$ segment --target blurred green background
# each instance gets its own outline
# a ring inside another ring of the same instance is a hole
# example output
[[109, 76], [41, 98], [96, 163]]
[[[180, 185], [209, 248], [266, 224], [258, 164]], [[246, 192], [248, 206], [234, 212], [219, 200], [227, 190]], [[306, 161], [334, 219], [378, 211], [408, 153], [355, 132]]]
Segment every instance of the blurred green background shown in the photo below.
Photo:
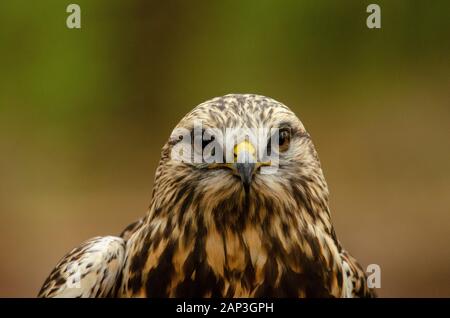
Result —
[[82, 30], [70, 30], [65, 26], [67, 1], [47, 1], [3, 0], [0, 7], [0, 296], [35, 296], [44, 280], [61, 256], [82, 241], [93, 236], [119, 233], [125, 226], [145, 213], [150, 198], [153, 176], [161, 147], [179, 119], [195, 105], [212, 97], [232, 93], [257, 93], [272, 97], [290, 106], [302, 120], [312, 135], [319, 153], [331, 192], [332, 215], [338, 235], [344, 245], [365, 266], [373, 262], [381, 266], [382, 280], [379, 295], [389, 297], [424, 296], [450, 296], [450, 30], [450, 1], [376, 1], [382, 9], [382, 29], [370, 31], [366, 26], [366, 7], [372, 1], [229, 1], [100, 1], [76, 0], [82, 11]]

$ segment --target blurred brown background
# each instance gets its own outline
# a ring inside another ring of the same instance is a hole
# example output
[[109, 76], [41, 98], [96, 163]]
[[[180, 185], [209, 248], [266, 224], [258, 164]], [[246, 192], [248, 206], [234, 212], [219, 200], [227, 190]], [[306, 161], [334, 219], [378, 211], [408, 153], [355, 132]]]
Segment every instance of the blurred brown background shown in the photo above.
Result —
[[321, 158], [332, 196], [332, 213], [337, 232], [344, 245], [364, 266], [375, 262], [383, 269], [380, 296], [393, 297], [422, 296], [450, 296], [450, 82], [450, 1], [376, 1], [382, 9], [382, 30], [369, 30], [365, 25], [367, 1], [105, 1], [78, 0], [82, 13], [82, 30], [70, 30], [65, 27], [67, 1], [45, 1], [5, 0], [0, 6], [0, 296], [35, 296], [44, 280], [61, 256], [82, 241], [93, 236], [119, 233], [125, 226], [145, 213], [150, 197], [153, 176], [161, 147], [180, 118], [195, 105], [207, 99], [228, 93], [260, 93], [284, 102], [298, 114], [312, 135]]

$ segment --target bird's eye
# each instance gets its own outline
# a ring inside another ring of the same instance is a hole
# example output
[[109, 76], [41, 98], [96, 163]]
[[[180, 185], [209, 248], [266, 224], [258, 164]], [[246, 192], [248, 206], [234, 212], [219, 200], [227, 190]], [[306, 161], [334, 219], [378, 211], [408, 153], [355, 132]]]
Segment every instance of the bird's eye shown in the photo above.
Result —
[[212, 135], [209, 140], [202, 139], [202, 148], [204, 149], [209, 143], [215, 139], [214, 135], [213, 137]]
[[216, 151], [215, 147], [207, 147], [215, 140], [215, 136], [213, 135], [206, 137], [206, 134], [204, 129], [202, 129], [201, 134], [198, 131], [196, 135], [194, 131], [191, 133], [192, 139], [192, 146], [197, 157], [197, 158], [201, 158], [201, 160], [205, 160], [205, 157], [208, 157], [215, 156]]
[[282, 129], [279, 131], [278, 142], [279, 151], [284, 153], [287, 149], [288, 150], [291, 138], [291, 133], [289, 129]]
[[[289, 148], [290, 143], [291, 139], [291, 132], [290, 128], [283, 128], [278, 131], [278, 151], [280, 152], [284, 152], [288, 150]], [[277, 134], [273, 134], [275, 135], [271, 136], [268, 142], [267, 147], [267, 154], [271, 156], [272, 148], [272, 142], [275, 142]]]
[[192, 144], [196, 151], [200, 151], [204, 149], [209, 143], [212, 140], [208, 140], [204, 138], [204, 128], [201, 132], [197, 132], [197, 133], [194, 131], [191, 132], [191, 140]]
[[[208, 140], [202, 139], [202, 150], [205, 151], [206, 146], [210, 143], [215, 140], [215, 137], [214, 136], [210, 136], [212, 137]], [[215, 155], [215, 151], [214, 147], [211, 151], [211, 155], [213, 156]]]

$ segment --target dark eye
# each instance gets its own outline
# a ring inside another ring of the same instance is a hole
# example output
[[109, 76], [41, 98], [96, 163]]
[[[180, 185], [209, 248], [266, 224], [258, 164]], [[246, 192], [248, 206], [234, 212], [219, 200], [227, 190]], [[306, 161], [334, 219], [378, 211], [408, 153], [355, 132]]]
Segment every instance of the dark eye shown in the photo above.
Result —
[[[210, 136], [212, 137], [208, 140], [202, 139], [202, 150], [204, 151], [207, 145], [211, 143], [211, 142], [215, 140], [215, 137], [214, 136]], [[211, 152], [211, 155], [215, 156], [215, 149], [213, 148]]]
[[289, 129], [282, 129], [279, 131], [278, 142], [279, 150], [280, 152], [284, 152], [287, 150], [288, 150], [291, 138], [291, 133]]
[[211, 139], [207, 140], [206, 141], [203, 137], [202, 140], [202, 149], [205, 150], [205, 147], [209, 145], [209, 143], [215, 139], [214, 136], [211, 136]]
[[[278, 151], [280, 152], [284, 152], [288, 150], [289, 148], [291, 137], [291, 132], [290, 128], [283, 128], [278, 131]], [[276, 135], [275, 133], [269, 140], [267, 146], [267, 154], [271, 156], [272, 148], [272, 143], [275, 139]]]
[[[191, 132], [192, 140], [192, 144], [194, 148], [194, 152], [202, 157], [202, 161], [206, 156], [215, 156], [216, 151], [215, 147], [214, 147], [208, 151], [210, 151], [209, 153], [205, 153], [205, 148], [215, 140], [215, 136], [213, 135], [206, 137], [205, 129], [202, 129], [201, 134], [198, 131], [196, 135], [194, 130]], [[201, 144], [201, 149], [200, 147]]]
[[[200, 134], [200, 132], [196, 134], [195, 135], [195, 131], [192, 131], [191, 134], [191, 141], [193, 146], [195, 150], [199, 152], [205, 149], [206, 146], [212, 141], [214, 137], [213, 137], [209, 140], [208, 140], [204, 138], [205, 134], [204, 135], [205, 131], [203, 128]], [[200, 140], [201, 142], [201, 150], [199, 146], [200, 146]]]

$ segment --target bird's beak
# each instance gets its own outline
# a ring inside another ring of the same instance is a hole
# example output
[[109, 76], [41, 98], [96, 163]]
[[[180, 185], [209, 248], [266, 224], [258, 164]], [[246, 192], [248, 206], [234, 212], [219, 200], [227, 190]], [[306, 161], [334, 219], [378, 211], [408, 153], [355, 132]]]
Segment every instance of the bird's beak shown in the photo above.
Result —
[[248, 141], [246, 140], [234, 146], [233, 150], [234, 156], [234, 161], [230, 163], [216, 163], [208, 164], [208, 169], [216, 169], [227, 168], [232, 170], [235, 175], [239, 176], [242, 182], [245, 192], [248, 194], [250, 190], [250, 186], [253, 178], [253, 176], [256, 170], [263, 166], [270, 166], [272, 162], [257, 162], [256, 155], [256, 148]]
[[255, 164], [253, 163], [237, 163], [236, 166], [236, 170], [240, 177], [246, 193], [248, 193], [249, 192], [252, 179], [254, 171], [255, 171]]
[[246, 140], [234, 146], [234, 155], [235, 161], [233, 167], [235, 171], [240, 177], [246, 193], [248, 193], [250, 189], [251, 182], [255, 171], [257, 167], [256, 160], [256, 148], [248, 141]]

